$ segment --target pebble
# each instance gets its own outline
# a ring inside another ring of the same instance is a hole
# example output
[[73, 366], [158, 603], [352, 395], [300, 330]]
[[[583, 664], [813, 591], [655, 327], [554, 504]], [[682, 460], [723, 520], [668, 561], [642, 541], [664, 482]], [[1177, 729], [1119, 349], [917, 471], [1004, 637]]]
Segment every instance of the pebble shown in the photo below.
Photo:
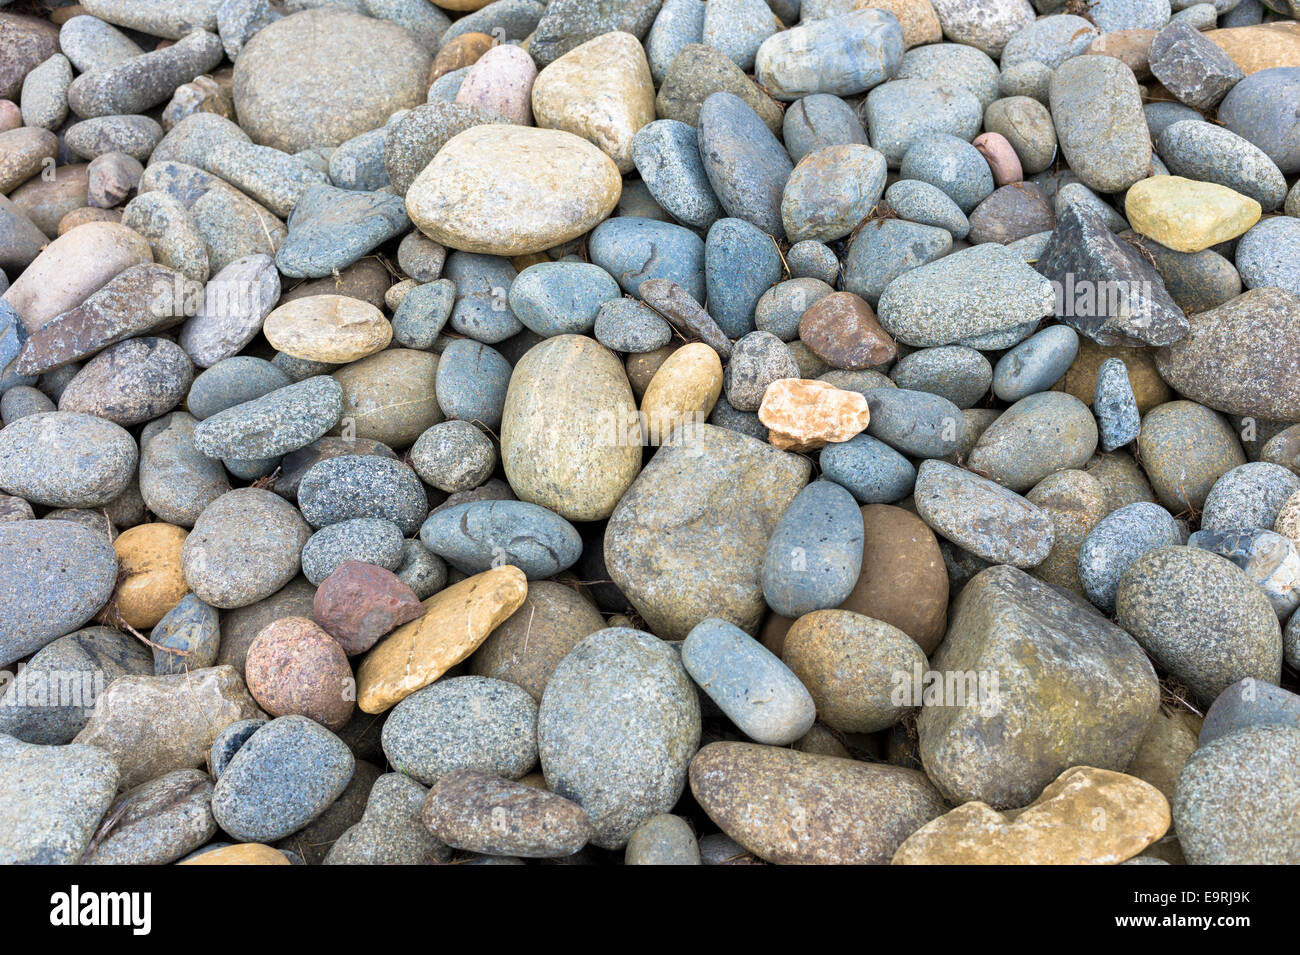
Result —
[[107, 815], [116, 820], [112, 830], [83, 857], [85, 865], [162, 865], [171, 863], [208, 842], [218, 831], [211, 810], [212, 783], [205, 773], [191, 769], [167, 774], [124, 793], [110, 806]]
[[968, 91], [978, 98], [982, 111], [998, 95], [998, 67], [990, 57], [978, 49], [958, 43], [936, 43], [913, 48], [905, 53], [896, 79], [910, 78], [950, 83]]
[[93, 415], [75, 411], [55, 411], [23, 417], [0, 430], [0, 489], [35, 503], [50, 507], [103, 507], [122, 493], [135, 472], [139, 457], [134, 439], [117, 424]]
[[951, 135], [968, 142], [979, 132], [983, 110], [975, 93], [951, 83], [922, 79], [898, 79], [889, 81], [871, 90], [860, 109], [872, 146], [883, 154], [891, 168], [899, 166], [910, 147], [923, 140], [939, 134]]
[[993, 370], [992, 387], [995, 394], [1004, 401], [1013, 402], [1029, 395], [1048, 390], [1067, 373], [1079, 352], [1079, 335], [1071, 328], [1063, 324], [1043, 329], [1010, 350], [998, 360]]
[[639, 296], [642, 283], [654, 279], [662, 279], [680, 285], [697, 303], [705, 299], [705, 242], [690, 229], [671, 223], [636, 217], [621, 217], [604, 222], [593, 231], [588, 241], [588, 252], [592, 262], [617, 278], [625, 293]]
[[810, 611], [836, 607], [847, 598], [858, 578], [861, 568], [862, 519], [852, 495], [835, 483], [820, 481], [807, 485], [787, 507], [767, 544], [762, 573], [764, 599], [774, 611], [788, 617], [797, 617]]
[[630, 838], [624, 854], [624, 865], [702, 865], [700, 846], [689, 823], [679, 815], [661, 814], [651, 818], [640, 825]]
[[1185, 120], [1173, 123], [1161, 132], [1157, 140], [1157, 151], [1172, 174], [1192, 180], [1216, 183], [1257, 201], [1265, 212], [1281, 207], [1286, 195], [1286, 179], [1272, 159], [1262, 151], [1227, 128], [1200, 121]]
[[1103, 517], [1081, 542], [1078, 559], [1078, 575], [1085, 594], [1102, 612], [1113, 613], [1120, 579], [1131, 564], [1146, 551], [1162, 546], [1182, 544], [1182, 537], [1177, 521], [1161, 506], [1153, 502], [1139, 501], [1118, 508]]
[[1247, 461], [1239, 439], [1229, 423], [1215, 411], [1191, 401], [1178, 400], [1165, 403], [1149, 411], [1142, 421], [1137, 445], [1145, 473], [1161, 503], [1176, 513], [1202, 508], [1209, 492], [1220, 476]]
[[916, 469], [907, 458], [884, 442], [866, 434], [859, 434], [844, 442], [828, 444], [821, 452], [819, 462], [824, 477], [844, 487], [861, 503], [895, 503], [911, 494], [915, 481]]
[[187, 593], [158, 621], [149, 638], [158, 647], [154, 651], [154, 674], [161, 675], [211, 667], [216, 663], [220, 636], [219, 612], [192, 594]]
[[472, 769], [459, 769], [442, 775], [431, 787], [422, 811], [424, 824], [439, 840], [454, 848], [497, 856], [506, 855], [525, 858], [561, 858], [573, 855], [584, 847], [592, 835], [592, 825], [586, 813], [578, 804], [546, 790]]
[[1244, 464], [1227, 471], [1215, 481], [1205, 499], [1201, 516], [1201, 529], [1211, 531], [1226, 531], [1256, 528], [1271, 530], [1278, 519], [1282, 507], [1293, 493], [1300, 489], [1300, 479], [1287, 468], [1265, 462], [1257, 461]]
[[776, 380], [799, 377], [798, 366], [785, 344], [769, 332], [753, 331], [737, 341], [725, 371], [723, 383], [730, 405], [740, 411], [758, 411], [767, 387]]
[[471, 421], [493, 430], [499, 429], [512, 371], [511, 366], [499, 352], [487, 345], [468, 339], [459, 339], [448, 343], [441, 354], [436, 377], [436, 396], [438, 405], [448, 419]]
[[1130, 69], [1112, 57], [1080, 56], [1062, 63], [1053, 74], [1050, 96], [1050, 110], [1062, 154], [1072, 170], [1085, 185], [1099, 193], [1120, 192], [1149, 175], [1152, 147], [1137, 83]]
[[1049, 391], [1024, 397], [1002, 413], [983, 433], [968, 457], [969, 467], [1018, 493], [1022, 493], [1056, 470], [1082, 467], [1097, 449], [1098, 435], [1096, 421], [1085, 405], [1073, 396], [1061, 392]]
[[971, 224], [960, 208], [940, 189], [926, 182], [906, 179], [895, 183], [886, 190], [885, 199], [891, 211], [903, 219], [944, 229], [951, 233], [954, 239], [965, 239], [970, 232]]
[[989, 561], [1024, 568], [1034, 567], [1046, 558], [1054, 541], [1054, 532], [1050, 520], [1042, 510], [1007, 488], [966, 470], [933, 459], [922, 461], [917, 471], [915, 497], [918, 514], [932, 527], [954, 543]]
[[672, 340], [673, 328], [654, 311], [642, 303], [630, 298], [618, 298], [603, 303], [598, 310], [593, 331], [594, 337], [602, 344], [614, 351], [628, 353], [641, 353], [652, 352], [665, 346]]
[[1291, 541], [1282, 535], [1266, 530], [1254, 529], [1250, 530], [1200, 530], [1189, 536], [1188, 545], [1202, 548], [1230, 560], [1244, 571], [1262, 590], [1280, 619], [1286, 621], [1300, 604], [1300, 555]]
[[546, 508], [523, 501], [477, 501], [441, 509], [425, 521], [420, 531], [421, 541], [431, 550], [468, 575], [508, 564], [518, 567], [532, 580], [551, 577], [572, 565], [581, 553], [581, 539], [572, 525]]
[[53, 746], [32, 745], [0, 734], [0, 800], [11, 820], [0, 837], [0, 864], [79, 864], [102, 818], [113, 801], [120, 777], [112, 757], [91, 745]]
[[207, 506], [230, 489], [229, 480], [219, 461], [204, 456], [194, 446], [195, 418], [182, 412], [176, 412], [158, 421], [156, 432], [148, 436], [142, 434], [142, 449], [140, 454], [139, 485], [142, 498], [148, 509], [165, 521], [184, 527], [192, 527]]
[[728, 215], [747, 220], [778, 239], [785, 238], [781, 209], [783, 192], [794, 168], [789, 156], [758, 114], [742, 99], [729, 91], [710, 94], [700, 107], [697, 132], [700, 152], [706, 174], [719, 202]]
[[417, 782], [399, 773], [385, 773], [374, 781], [361, 820], [342, 833], [326, 855], [323, 865], [425, 865], [445, 863], [450, 860], [451, 850], [435, 838], [422, 821], [421, 812], [429, 791]]
[[815, 354], [836, 369], [861, 370], [887, 365], [897, 356], [897, 345], [881, 326], [869, 303], [851, 292], [836, 292], [820, 298], [807, 307], [799, 321], [799, 338]]
[[1300, 297], [1300, 261], [1291, 251], [1300, 237], [1300, 220], [1288, 215], [1284, 217], [1272, 217], [1262, 220], [1243, 235], [1237, 243], [1235, 262], [1243, 286], [1249, 289], [1264, 287], [1279, 288]]
[[[902, 61], [904, 47], [903, 34], [898, 18], [877, 10], [856, 10], [846, 14], [802, 24], [768, 37], [758, 49], [753, 65], [756, 81], [780, 100], [797, 100], [808, 95], [824, 93], [840, 96], [860, 94], [895, 75]], [[704, 42], [715, 45], [709, 38], [710, 17], [706, 11]]]
[[1125, 196], [1124, 212], [1135, 231], [1179, 252], [1195, 253], [1237, 237], [1249, 230], [1260, 219], [1261, 207], [1258, 201], [1217, 183], [1190, 180], [1179, 176], [1156, 175], [1137, 183]]
[[342, 412], [341, 387], [330, 376], [320, 375], [277, 389], [257, 398], [230, 407], [207, 417], [194, 428], [195, 449], [209, 457], [227, 459], [257, 459], [277, 457], [305, 446], [320, 437], [337, 422]]
[[1203, 746], [1246, 729], [1264, 726], [1279, 726], [1300, 730], [1300, 697], [1279, 687], [1250, 678], [1231, 685], [1219, 695], [1206, 713], [1198, 744]]
[[783, 271], [781, 255], [771, 236], [745, 219], [723, 218], [714, 222], [707, 232], [705, 246], [705, 283], [709, 315], [728, 339], [738, 339], [755, 329], [753, 318], [757, 302], [763, 293], [781, 278]]
[[1137, 439], [1140, 428], [1140, 415], [1126, 366], [1120, 359], [1107, 359], [1098, 370], [1097, 387], [1093, 402], [1099, 434], [1099, 444], [1102, 451], [1110, 452]]
[[316, 531], [304, 546], [301, 555], [302, 574], [313, 584], [319, 584], [343, 563], [356, 560], [393, 570], [400, 566], [403, 552], [402, 532], [390, 521], [377, 518], [355, 518], [328, 525]]
[[618, 283], [599, 266], [576, 262], [543, 262], [524, 269], [510, 285], [509, 296], [510, 308], [523, 325], [543, 337], [571, 334], [587, 334], [592, 332], [600, 306], [621, 296]]
[[724, 212], [714, 193], [700, 156], [695, 127], [674, 119], [658, 119], [645, 124], [634, 135], [630, 144], [630, 156], [638, 172], [656, 202], [676, 220], [690, 227], [707, 230]]
[[816, 450], [828, 443], [844, 441], [863, 431], [871, 417], [867, 398], [859, 392], [841, 389], [823, 381], [800, 379], [781, 379], [769, 385], [758, 411], [759, 421], [770, 429], [768, 437], [773, 447], [783, 450], [802, 451]]
[[986, 395], [992, 380], [993, 368], [985, 357], [976, 350], [960, 346], [946, 346], [937, 348], [918, 350], [902, 357], [891, 369], [890, 376], [899, 389], [928, 392], [945, 398], [961, 409], [972, 407]]
[[1294, 66], [1258, 70], [1236, 83], [1218, 105], [1216, 117], [1227, 129], [1248, 141], [1261, 151], [1287, 176], [1300, 172], [1300, 123], [1284, 109], [1300, 85], [1300, 67]]

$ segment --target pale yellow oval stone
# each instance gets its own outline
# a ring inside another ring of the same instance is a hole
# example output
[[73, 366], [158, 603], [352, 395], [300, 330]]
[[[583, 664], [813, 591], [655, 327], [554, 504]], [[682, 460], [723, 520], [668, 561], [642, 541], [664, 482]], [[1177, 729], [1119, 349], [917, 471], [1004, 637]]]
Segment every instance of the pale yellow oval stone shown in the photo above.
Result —
[[702, 423], [706, 421], [720, 395], [723, 383], [723, 369], [717, 351], [702, 342], [692, 342], [678, 349], [665, 360], [646, 388], [641, 404], [643, 434], [647, 443], [659, 446], [682, 421]]
[[614, 161], [620, 173], [632, 172], [631, 141], [638, 130], [656, 118], [654, 84], [642, 44], [629, 33], [616, 31], [603, 34], [585, 42], [557, 59], [539, 73], [532, 88], [532, 109], [537, 126], [568, 131], [594, 144]]
[[581, 236], [609, 216], [620, 198], [622, 181], [615, 163], [591, 143], [566, 131], [507, 125], [482, 125], [463, 131], [451, 139], [417, 177], [406, 194], [407, 211], [413, 223], [429, 238], [453, 249], [477, 253], [510, 256], [539, 252]]
[[289, 861], [283, 853], [265, 844], [253, 843], [247, 843], [227, 846], [212, 850], [194, 858], [177, 863], [181, 865], [290, 865]]
[[1262, 209], [1258, 202], [1222, 185], [1174, 176], [1154, 176], [1138, 182], [1129, 189], [1125, 201], [1126, 216], [1134, 230], [1178, 252], [1195, 253], [1243, 234], [1260, 220]]
[[470, 577], [446, 588], [423, 602], [424, 615], [396, 629], [367, 653], [357, 671], [357, 705], [363, 712], [376, 714], [384, 712], [414, 692], [432, 683], [450, 668], [468, 657], [494, 629], [522, 605], [527, 595], [527, 579], [519, 568], [507, 564]]
[[273, 347], [295, 358], [339, 364], [354, 361], [380, 351], [388, 345], [392, 337], [392, 327], [379, 309], [367, 302], [345, 295], [325, 294], [297, 299], [280, 306], [269, 314], [263, 326], [263, 334]]

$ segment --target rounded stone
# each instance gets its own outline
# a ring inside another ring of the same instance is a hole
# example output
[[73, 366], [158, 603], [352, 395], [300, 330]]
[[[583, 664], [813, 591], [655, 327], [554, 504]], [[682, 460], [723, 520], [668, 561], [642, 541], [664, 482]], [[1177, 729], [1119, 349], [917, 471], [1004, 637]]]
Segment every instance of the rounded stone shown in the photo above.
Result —
[[729, 403], [740, 411], [757, 411], [768, 385], [777, 380], [799, 377], [798, 366], [785, 344], [771, 333], [754, 330], [736, 342], [724, 373], [724, 385]]
[[1002, 486], [966, 470], [935, 460], [925, 460], [919, 466], [915, 491], [917, 512], [929, 526], [957, 545], [989, 561], [1024, 568], [1036, 566], [1046, 558], [1054, 542], [1054, 530], [1047, 514], [1024, 498]]
[[134, 474], [138, 459], [135, 441], [121, 426], [96, 416], [72, 411], [55, 411], [25, 416], [0, 430], [0, 489], [33, 503], [51, 507], [103, 507], [123, 492]]
[[519, 779], [533, 769], [537, 761], [537, 704], [523, 689], [505, 681], [477, 676], [447, 678], [411, 694], [394, 707], [384, 724], [381, 740], [386, 758], [397, 770], [423, 784], [432, 785], [447, 774], [461, 770], [472, 770], [510, 779]]
[[994, 191], [994, 182], [988, 162], [969, 141], [954, 135], [941, 133], [922, 137], [910, 145], [902, 157], [899, 172], [902, 181], [917, 180], [934, 186], [951, 198], [964, 215], [968, 215], [974, 208]]
[[263, 326], [263, 333], [273, 347], [296, 358], [327, 363], [347, 363], [370, 355], [386, 347], [392, 338], [392, 328], [380, 311], [367, 303], [346, 295], [318, 295], [294, 300], [277, 308], [267, 316]]
[[599, 342], [614, 351], [626, 353], [641, 353], [652, 352], [665, 346], [673, 339], [673, 329], [663, 318], [643, 303], [630, 298], [618, 298], [602, 304], [597, 314], [593, 334]]
[[821, 452], [818, 462], [824, 477], [844, 487], [859, 501], [865, 504], [897, 502], [910, 495], [915, 483], [916, 469], [906, 457], [882, 441], [865, 434], [860, 434], [845, 442], [828, 444]]
[[434, 426], [423, 433], [411, 449], [411, 465], [422, 480], [438, 489], [449, 493], [471, 489], [480, 485], [491, 475], [496, 462], [496, 452], [493, 443], [480, 429], [465, 421], [449, 421]]
[[1078, 552], [1078, 576], [1086, 595], [1102, 612], [1113, 613], [1120, 579], [1133, 561], [1147, 551], [1158, 547], [1182, 544], [1182, 538], [1178, 522], [1162, 507], [1154, 502], [1138, 501], [1123, 506], [1104, 516], [1083, 540]]
[[355, 518], [328, 525], [315, 532], [304, 546], [301, 555], [302, 574], [312, 583], [319, 585], [341, 565], [350, 561], [359, 561], [395, 571], [400, 565], [403, 554], [403, 539], [401, 531], [390, 521], [377, 518]]
[[1254, 528], [1272, 530], [1286, 501], [1300, 488], [1300, 478], [1286, 467], [1257, 460], [1229, 470], [1216, 480], [1205, 499], [1200, 524], [1202, 530], [1224, 531], [1245, 530]]
[[127, 340], [111, 346], [87, 362], [65, 388], [59, 400], [59, 410], [95, 415], [128, 428], [159, 417], [178, 405], [184, 398], [194, 378], [194, 366], [180, 346], [165, 338], [142, 337]]
[[961, 86], [945, 81], [906, 78], [889, 81], [871, 90], [860, 109], [873, 147], [882, 153], [891, 167], [898, 168], [911, 146], [931, 136], [947, 134], [969, 142], [980, 130], [983, 108], [977, 96]]
[[620, 290], [617, 282], [599, 266], [578, 262], [542, 262], [524, 269], [510, 286], [509, 295], [510, 308], [525, 326], [544, 338], [564, 334], [587, 334], [591, 332], [602, 304], [619, 298]]
[[187, 534], [184, 528], [160, 522], [137, 525], [124, 531], [113, 542], [122, 578], [115, 593], [114, 610], [123, 622], [140, 630], [154, 627], [189, 591], [181, 567], [181, 552]]
[[797, 617], [814, 610], [833, 608], [841, 604], [853, 589], [861, 570], [862, 550], [862, 518], [853, 496], [842, 487], [829, 481], [815, 481], [802, 489], [784, 511], [768, 542], [763, 562], [762, 581], [764, 598], [770, 607], [782, 616]]
[[443, 417], [435, 392], [440, 363], [439, 356], [418, 349], [387, 348], [335, 371], [333, 377], [342, 390], [342, 409], [339, 421], [339, 431], [351, 438], [376, 441], [398, 450], [408, 448], [426, 430], [442, 421]]
[[273, 717], [295, 715], [304, 716], [334, 731], [340, 730], [352, 715], [355, 695], [352, 684], [352, 671], [343, 648], [327, 633], [313, 622], [302, 617], [286, 617], [271, 623], [259, 633], [249, 648], [245, 666], [245, 677], [250, 693], [262, 708]]
[[1098, 439], [1096, 422], [1086, 405], [1070, 395], [1060, 392], [1041, 392], [1021, 399], [1000, 415], [984, 432], [969, 455], [969, 466], [1016, 492], [1024, 492], [1054, 471], [1083, 467], [1096, 451]]
[[993, 370], [992, 387], [995, 394], [1004, 401], [1015, 402], [1030, 395], [1048, 390], [1065, 375], [1074, 362], [1080, 347], [1079, 334], [1067, 325], [1054, 325], [1034, 334], [999, 358]]
[[499, 430], [512, 370], [510, 363], [493, 347], [470, 339], [457, 339], [446, 344], [439, 361], [435, 385], [437, 402], [447, 418], [474, 422], [493, 430]]
[[791, 243], [807, 239], [828, 242], [843, 238], [872, 213], [883, 194], [887, 170], [884, 156], [869, 146], [850, 144], [825, 147], [804, 157], [790, 174], [785, 184], [781, 202], [781, 214], [786, 236]]
[[307, 471], [298, 487], [298, 501], [303, 517], [316, 528], [359, 517], [383, 518], [397, 525], [403, 535], [414, 535], [428, 512], [428, 499], [424, 487], [412, 469], [400, 461], [372, 454], [351, 455], [347, 454], [320, 460]]
[[1280, 288], [1300, 297], [1300, 256], [1295, 252], [1300, 245], [1300, 220], [1290, 214], [1286, 216], [1272, 217], [1262, 220], [1243, 235], [1238, 241], [1235, 256], [1236, 267], [1240, 274], [1242, 285], [1251, 289], [1266, 286]]
[[1202, 508], [1213, 484], [1226, 472], [1247, 462], [1238, 437], [1227, 420], [1220, 414], [1195, 402], [1179, 400], [1165, 403], [1149, 411], [1142, 420], [1137, 445], [1143, 468], [1160, 502], [1175, 514]]

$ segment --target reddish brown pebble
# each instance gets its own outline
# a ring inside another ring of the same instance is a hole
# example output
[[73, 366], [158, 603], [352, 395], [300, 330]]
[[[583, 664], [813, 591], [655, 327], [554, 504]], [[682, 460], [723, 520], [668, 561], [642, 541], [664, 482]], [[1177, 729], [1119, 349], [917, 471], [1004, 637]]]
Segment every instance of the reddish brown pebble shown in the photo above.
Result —
[[802, 316], [799, 327], [799, 337], [811, 351], [834, 368], [848, 370], [865, 370], [892, 361], [897, 355], [897, 345], [880, 325], [872, 308], [864, 299], [850, 292], [835, 292], [817, 301]]
[[423, 612], [422, 604], [412, 589], [392, 572], [382, 567], [357, 561], [347, 561], [338, 566], [320, 585], [315, 594], [313, 606], [313, 616], [317, 624], [338, 642], [349, 656], [365, 652], [381, 638], [399, 626], [416, 618]]
[[450, 40], [442, 46], [433, 62], [429, 76], [429, 83], [450, 72], [473, 65], [486, 52], [494, 46], [496, 42], [492, 36], [479, 32], [468, 32], [460, 35]]
[[0, 100], [0, 132], [4, 132], [21, 127], [23, 123], [20, 108], [13, 102], [9, 100]]
[[1023, 171], [1021, 163], [1011, 143], [1001, 134], [994, 132], [987, 132], [975, 137], [972, 143], [985, 159], [991, 170], [994, 182], [999, 187], [1023, 180]]
[[286, 617], [271, 623], [260, 632], [249, 648], [245, 668], [246, 683], [254, 699], [272, 716], [301, 715], [316, 721], [336, 732], [345, 725], [353, 712], [355, 692], [352, 670], [341, 645], [312, 621], [302, 617]]

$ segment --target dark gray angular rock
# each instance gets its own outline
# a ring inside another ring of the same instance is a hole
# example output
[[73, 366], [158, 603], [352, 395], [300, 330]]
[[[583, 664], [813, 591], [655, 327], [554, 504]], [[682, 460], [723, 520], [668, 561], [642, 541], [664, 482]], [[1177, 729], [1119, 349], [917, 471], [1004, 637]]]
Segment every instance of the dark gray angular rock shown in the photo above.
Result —
[[1151, 72], [1178, 100], [1196, 109], [1204, 111], [1216, 107], [1234, 85], [1246, 77], [1244, 72], [1229, 56], [1198, 30], [1182, 22], [1171, 22], [1156, 34], [1149, 51]]
[[1097, 212], [1077, 202], [1064, 205], [1048, 246], [1036, 265], [1038, 271], [1053, 282], [1057, 298], [1057, 314], [1065, 323], [1101, 345], [1167, 345], [1187, 337], [1190, 327], [1186, 316], [1169, 295], [1159, 272], [1137, 249], [1115, 236]]
[[582, 43], [599, 35], [613, 31], [627, 32], [641, 40], [645, 38], [660, 8], [662, 0], [552, 0], [546, 7], [532, 35], [529, 51], [540, 67], [544, 67]]

